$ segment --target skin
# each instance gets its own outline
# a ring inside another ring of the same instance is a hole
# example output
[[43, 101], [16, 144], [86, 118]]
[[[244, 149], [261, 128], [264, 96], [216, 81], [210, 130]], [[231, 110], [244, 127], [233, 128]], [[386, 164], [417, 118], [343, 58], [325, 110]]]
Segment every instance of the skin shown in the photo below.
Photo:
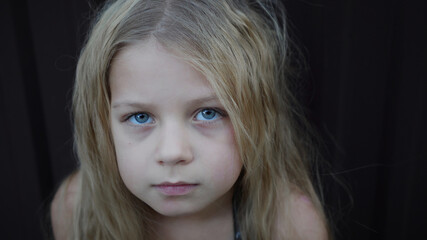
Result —
[[63, 182], [58, 190], [55, 195], [51, 205], [51, 214], [52, 228], [55, 240], [67, 240], [71, 232], [71, 228], [73, 213], [73, 211], [76, 205], [77, 195], [79, 194], [80, 190], [79, 186], [81, 178], [81, 174], [78, 170], [77, 172], [72, 174]]
[[[232, 201], [233, 186], [241, 171], [242, 166], [237, 153], [232, 126], [222, 106], [203, 75], [181, 60], [167, 51], [153, 40], [136, 44], [124, 49], [115, 57], [110, 74], [111, 98], [111, 125], [120, 174], [127, 188], [137, 197], [149, 205], [156, 214], [156, 223], [157, 239], [187, 239], [233, 239], [233, 231]], [[55, 195], [51, 207], [52, 225], [55, 239], [67, 239], [71, 230], [71, 220], [80, 190], [81, 175], [79, 170], [65, 180]], [[290, 198], [289, 213], [295, 227], [294, 239], [309, 240], [323, 240], [329, 238], [324, 224], [310, 200], [296, 189]], [[182, 182], [194, 185], [188, 193], [174, 195], [166, 194], [155, 186], [165, 182], [173, 183]], [[278, 240], [290, 235], [282, 229], [285, 218], [285, 206], [278, 205], [277, 216], [272, 239]], [[205, 109], [213, 109], [223, 114], [215, 115]], [[283, 198], [282, 193], [278, 191], [279, 198]], [[136, 120], [144, 120], [142, 124]]]
[[138, 198], [147, 204], [157, 213], [158, 231], [162, 239], [203, 239], [212, 238], [231, 239], [233, 234], [232, 223], [232, 203], [233, 186], [241, 172], [242, 166], [236, 148], [232, 126], [223, 107], [203, 75], [186, 63], [170, 53], [154, 40], [133, 45], [122, 50], [114, 60], [110, 75], [111, 97], [111, 125], [120, 175], [128, 189]]
[[[67, 240], [71, 230], [71, 222], [73, 211], [77, 203], [77, 195], [80, 193], [81, 175], [78, 170], [76, 173], [69, 176], [64, 182], [58, 190], [51, 205], [51, 215], [53, 232], [55, 240]], [[216, 218], [193, 225], [193, 220], [189, 219], [186, 221], [175, 221], [161, 222], [165, 225], [158, 226], [158, 231], [164, 233], [168, 233], [168, 237], [160, 237], [157, 239], [186, 239], [186, 234], [190, 233], [187, 239], [207, 239], [214, 237], [217, 239], [232, 239], [229, 235], [232, 230], [232, 216], [230, 212], [226, 219]], [[317, 213], [311, 201], [304, 195], [297, 190], [295, 190], [290, 199], [291, 203], [290, 212], [295, 228], [295, 236], [290, 239], [307, 240], [325, 240], [329, 238], [324, 223]], [[273, 240], [280, 240], [285, 239], [281, 236], [287, 236], [290, 234], [284, 231], [283, 224], [285, 217], [284, 205], [276, 207], [278, 214], [273, 235]], [[223, 207], [225, 214], [227, 217], [227, 209]], [[209, 231], [212, 228], [216, 228], [216, 232]], [[225, 237], [216, 237], [223, 233]], [[205, 232], [199, 231], [203, 229]]]

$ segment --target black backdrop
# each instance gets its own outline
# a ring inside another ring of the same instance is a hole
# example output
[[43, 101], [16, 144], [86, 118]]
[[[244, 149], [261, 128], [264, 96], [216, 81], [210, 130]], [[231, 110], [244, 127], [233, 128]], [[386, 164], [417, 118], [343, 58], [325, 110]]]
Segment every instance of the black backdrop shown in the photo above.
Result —
[[[423, 172], [427, 170], [426, 112], [427, 98], [427, 8], [424, 1], [391, 0], [387, 1], [315, 0], [285, 0], [293, 37], [305, 55], [308, 67], [299, 95], [302, 103], [306, 106], [308, 116], [320, 133], [324, 142], [324, 156], [332, 169], [320, 172], [324, 178], [327, 207], [335, 222], [338, 239], [398, 239], [427, 238], [426, 222], [427, 206], [426, 179]], [[73, 77], [78, 54], [86, 32], [91, 10], [102, 1], [74, 0], [12, 1], [1, 1], [0, 10], [1, 25], [0, 50], [0, 192], [1, 239], [41, 239], [49, 235], [46, 225], [46, 208], [58, 183], [77, 165], [73, 153], [69, 110]], [[332, 177], [338, 177], [345, 187], [336, 183]]]

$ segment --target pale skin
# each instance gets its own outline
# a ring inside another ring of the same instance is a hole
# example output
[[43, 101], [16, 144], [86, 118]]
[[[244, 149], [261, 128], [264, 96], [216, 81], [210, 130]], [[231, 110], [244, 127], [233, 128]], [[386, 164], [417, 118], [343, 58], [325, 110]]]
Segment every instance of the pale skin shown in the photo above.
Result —
[[[120, 175], [127, 188], [138, 198], [148, 204], [156, 213], [158, 238], [167, 240], [202, 239], [233, 239], [234, 231], [233, 226], [232, 203], [233, 186], [239, 176], [242, 166], [237, 153], [233, 130], [229, 119], [223, 107], [203, 75], [174, 55], [170, 53], [157, 42], [152, 39], [128, 47], [121, 51], [114, 60], [110, 74], [111, 98], [111, 126]], [[70, 230], [70, 221], [76, 197], [79, 191], [80, 174], [77, 173], [61, 186], [54, 199], [51, 209], [52, 222], [55, 239], [65, 239]], [[292, 203], [291, 212], [301, 239], [327, 239], [325, 228], [312, 203], [303, 195], [295, 193], [291, 198]], [[278, 210], [276, 239], [281, 233], [280, 223], [283, 218]]]

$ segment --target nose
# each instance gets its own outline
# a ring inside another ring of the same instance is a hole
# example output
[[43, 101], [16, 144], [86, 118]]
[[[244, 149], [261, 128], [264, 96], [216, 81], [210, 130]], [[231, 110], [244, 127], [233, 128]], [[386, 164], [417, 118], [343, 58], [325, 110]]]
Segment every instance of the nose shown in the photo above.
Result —
[[167, 165], [171, 166], [176, 165], [185, 165], [193, 161], [193, 154], [191, 144], [189, 140], [188, 131], [182, 124], [174, 123], [166, 124], [160, 130], [160, 137], [158, 142], [157, 151], [157, 162], [161, 165]]

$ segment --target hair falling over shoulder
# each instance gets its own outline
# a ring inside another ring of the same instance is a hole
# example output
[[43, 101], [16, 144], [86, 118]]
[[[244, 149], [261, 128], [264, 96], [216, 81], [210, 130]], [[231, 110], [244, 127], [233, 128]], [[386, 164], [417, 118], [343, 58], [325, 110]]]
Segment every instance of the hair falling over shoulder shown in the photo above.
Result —
[[[75, 210], [72, 239], [153, 239], [156, 233], [150, 232], [152, 210], [129, 192], [120, 178], [110, 128], [110, 103], [109, 70], [114, 58], [120, 50], [135, 43], [154, 38], [166, 48], [183, 58], [206, 76], [225, 108], [232, 122], [241, 160], [244, 166], [236, 188], [239, 206], [237, 215], [243, 239], [273, 239], [272, 233], [275, 228], [278, 208], [288, 211], [291, 193], [296, 190], [310, 198], [321, 217], [326, 222], [320, 201], [313, 187], [307, 165], [312, 159], [310, 146], [304, 133], [305, 120], [296, 110], [298, 106], [288, 86], [288, 43], [284, 10], [279, 1], [265, 0], [117, 0], [107, 2], [96, 16], [78, 62], [73, 99], [75, 141], [82, 177], [80, 200]], [[286, 219], [280, 224], [292, 234], [294, 227], [291, 219]], [[279, 239], [297, 239], [290, 234]]]

